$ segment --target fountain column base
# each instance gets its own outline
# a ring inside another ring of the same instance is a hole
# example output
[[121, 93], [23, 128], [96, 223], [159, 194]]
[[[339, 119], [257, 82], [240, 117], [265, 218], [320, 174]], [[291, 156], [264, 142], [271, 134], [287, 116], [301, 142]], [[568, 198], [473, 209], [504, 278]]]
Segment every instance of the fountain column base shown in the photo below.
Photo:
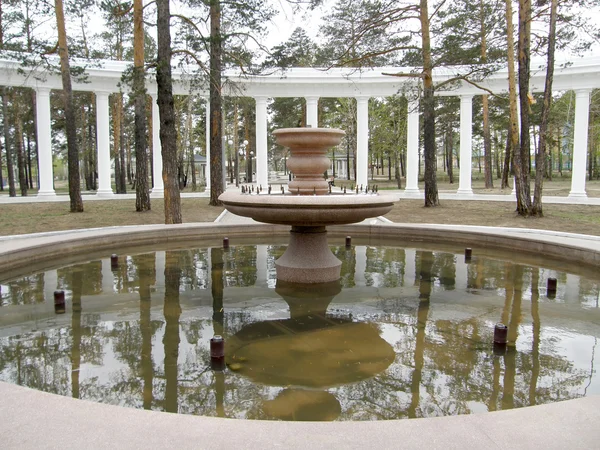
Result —
[[325, 226], [293, 226], [290, 233], [290, 239], [288, 247], [282, 256], [275, 262], [278, 280], [296, 283], [324, 283], [339, 280], [342, 262], [334, 256], [327, 244], [327, 232]]

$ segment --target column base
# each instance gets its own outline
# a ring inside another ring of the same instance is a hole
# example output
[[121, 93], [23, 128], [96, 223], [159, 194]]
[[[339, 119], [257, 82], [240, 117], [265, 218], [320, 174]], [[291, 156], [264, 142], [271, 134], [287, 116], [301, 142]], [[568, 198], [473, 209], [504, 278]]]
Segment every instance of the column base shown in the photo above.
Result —
[[407, 196], [419, 196], [422, 194], [419, 188], [405, 188], [403, 191], [403, 193]]
[[37, 197], [56, 197], [56, 194], [54, 190], [41, 190], [37, 192]]
[[571, 191], [568, 196], [568, 198], [580, 199], [584, 199], [587, 198], [587, 193], [584, 191], [578, 191], [580, 192], [575, 191]]
[[456, 193], [456, 194], [461, 195], [465, 195], [470, 196], [474, 195], [472, 189], [458, 189]]
[[111, 190], [98, 190], [96, 193], [96, 197], [103, 198], [110, 198], [114, 197], [115, 193]]
[[163, 198], [164, 196], [164, 189], [160, 188], [153, 188], [151, 191], [151, 198]]

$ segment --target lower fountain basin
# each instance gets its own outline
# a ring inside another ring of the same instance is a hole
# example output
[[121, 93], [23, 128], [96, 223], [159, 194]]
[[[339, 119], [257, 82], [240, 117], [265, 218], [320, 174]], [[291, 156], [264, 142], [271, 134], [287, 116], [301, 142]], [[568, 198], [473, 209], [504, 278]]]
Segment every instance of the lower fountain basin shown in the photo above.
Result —
[[222, 194], [219, 199], [229, 211], [239, 216], [248, 217], [263, 223], [297, 226], [322, 226], [350, 224], [360, 222], [368, 218], [380, 216], [389, 212], [397, 198], [390, 195], [348, 194], [314, 195], [299, 195], [283, 194], [268, 195], [244, 194], [230, 191]]

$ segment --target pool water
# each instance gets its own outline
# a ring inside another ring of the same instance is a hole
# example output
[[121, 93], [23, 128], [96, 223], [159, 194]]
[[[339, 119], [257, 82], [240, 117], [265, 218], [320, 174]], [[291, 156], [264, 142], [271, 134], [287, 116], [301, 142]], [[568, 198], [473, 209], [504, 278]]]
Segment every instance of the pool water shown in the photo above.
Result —
[[[600, 380], [595, 370], [599, 360], [597, 345], [600, 334], [600, 274], [550, 261], [474, 249], [472, 261], [466, 261], [460, 248], [444, 247], [379, 245], [331, 246], [333, 252], [343, 263], [340, 282], [301, 286], [277, 282], [274, 263], [286, 246], [260, 243], [219, 248], [172, 249], [119, 255], [119, 267], [111, 267], [110, 257], [69, 264], [0, 281], [0, 380], [65, 396], [130, 407], [178, 413], [246, 419], [315, 420], [381, 420], [477, 413], [548, 403], [600, 393]], [[210, 364], [210, 340], [215, 334], [225, 337], [225, 364]], [[508, 346], [493, 346], [494, 324], [501, 322], [508, 326]], [[55, 314], [53, 292], [64, 289], [67, 300], [66, 314]], [[559, 280], [556, 295], [548, 295], [546, 284], [549, 276]]]

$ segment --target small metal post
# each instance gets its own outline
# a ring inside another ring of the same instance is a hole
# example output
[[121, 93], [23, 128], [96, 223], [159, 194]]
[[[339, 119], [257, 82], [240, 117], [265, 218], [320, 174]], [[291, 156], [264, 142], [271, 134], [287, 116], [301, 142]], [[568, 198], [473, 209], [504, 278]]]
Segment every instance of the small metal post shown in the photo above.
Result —
[[467, 262], [471, 260], [472, 256], [472, 249], [470, 248], [465, 248], [465, 262]]
[[63, 290], [56, 290], [58, 291], [54, 291], [54, 301], [55, 313], [58, 314], [64, 314], [66, 310], [65, 301], [65, 294]]
[[494, 336], [493, 340], [495, 345], [505, 345], [507, 342], [507, 326], [501, 323], [497, 323], [495, 326], [494, 331]]
[[548, 278], [547, 281], [547, 297], [551, 298], [555, 298], [557, 289], [557, 279], [555, 278]]

